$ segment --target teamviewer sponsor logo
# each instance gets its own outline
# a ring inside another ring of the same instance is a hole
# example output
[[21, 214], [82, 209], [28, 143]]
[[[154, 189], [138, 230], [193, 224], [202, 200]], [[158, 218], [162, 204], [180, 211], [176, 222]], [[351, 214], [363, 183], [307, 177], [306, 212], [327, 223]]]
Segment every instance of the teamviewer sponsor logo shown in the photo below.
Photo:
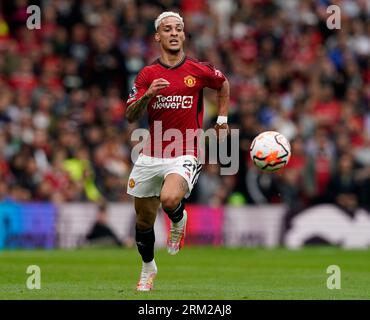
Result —
[[153, 105], [153, 109], [160, 109], [164, 108], [167, 109], [191, 108], [193, 103], [193, 96], [167, 96], [160, 95], [156, 96], [157, 99]]

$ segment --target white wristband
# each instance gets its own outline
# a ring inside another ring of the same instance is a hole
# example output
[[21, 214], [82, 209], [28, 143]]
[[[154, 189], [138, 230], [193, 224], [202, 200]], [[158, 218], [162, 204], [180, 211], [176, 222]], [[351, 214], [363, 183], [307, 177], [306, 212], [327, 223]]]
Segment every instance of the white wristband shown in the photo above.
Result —
[[226, 116], [218, 116], [216, 123], [220, 125], [225, 124], [227, 124], [227, 121], [228, 117]]

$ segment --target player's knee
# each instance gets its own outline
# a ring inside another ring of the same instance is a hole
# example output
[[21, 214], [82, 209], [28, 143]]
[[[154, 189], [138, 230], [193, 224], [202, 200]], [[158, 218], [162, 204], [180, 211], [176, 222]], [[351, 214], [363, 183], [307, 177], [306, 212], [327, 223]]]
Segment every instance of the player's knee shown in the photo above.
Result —
[[151, 223], [153, 222], [147, 219], [141, 219], [138, 217], [136, 221], [136, 226], [138, 230], [143, 231], [150, 229], [154, 226], [154, 223]]
[[182, 199], [177, 196], [178, 195], [171, 194], [161, 195], [161, 200], [162, 206], [164, 209], [171, 210], [175, 210], [178, 206], [181, 200]]

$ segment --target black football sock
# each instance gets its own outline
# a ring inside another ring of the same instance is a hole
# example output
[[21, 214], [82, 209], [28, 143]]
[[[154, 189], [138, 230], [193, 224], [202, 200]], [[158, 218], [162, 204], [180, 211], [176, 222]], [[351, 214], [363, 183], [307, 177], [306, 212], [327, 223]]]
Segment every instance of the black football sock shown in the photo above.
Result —
[[171, 211], [164, 208], [163, 209], [166, 213], [171, 221], [175, 223], [179, 222], [183, 217], [183, 213], [185, 206], [182, 201], [180, 203], [175, 210]]
[[143, 261], [147, 263], [153, 260], [154, 258], [154, 250], [155, 236], [154, 229], [152, 228], [145, 230], [139, 230], [136, 225], [136, 234], [135, 238], [138, 250], [141, 256]]

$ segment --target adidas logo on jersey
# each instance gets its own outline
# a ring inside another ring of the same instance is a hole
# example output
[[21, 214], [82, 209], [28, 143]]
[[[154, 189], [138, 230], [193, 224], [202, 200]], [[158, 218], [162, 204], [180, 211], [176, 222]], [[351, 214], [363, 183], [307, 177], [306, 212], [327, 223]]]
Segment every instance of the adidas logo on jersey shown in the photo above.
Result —
[[157, 95], [156, 97], [157, 99], [153, 105], [153, 109], [163, 109], [161, 108], [168, 109], [191, 108], [193, 103], [193, 96], [169, 96]]

